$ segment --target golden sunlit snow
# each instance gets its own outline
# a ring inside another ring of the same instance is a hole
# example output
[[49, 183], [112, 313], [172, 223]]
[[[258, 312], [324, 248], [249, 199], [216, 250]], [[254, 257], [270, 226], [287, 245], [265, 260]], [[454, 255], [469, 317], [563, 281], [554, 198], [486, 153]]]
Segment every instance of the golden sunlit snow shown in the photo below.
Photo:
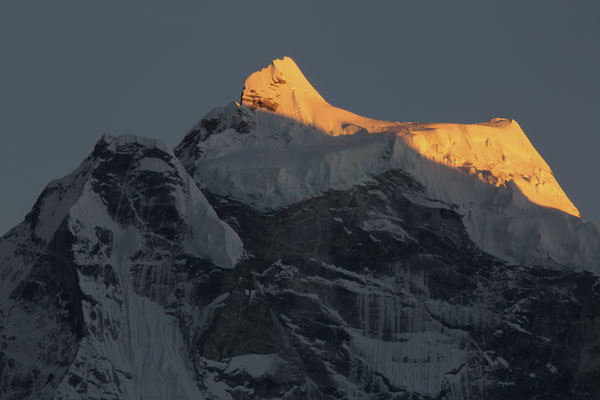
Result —
[[498, 118], [485, 123], [463, 124], [388, 122], [366, 118], [328, 104], [311, 85], [291, 58], [285, 57], [281, 60], [274, 60], [271, 65], [251, 75], [245, 82], [241, 101], [244, 105], [275, 113], [314, 127], [330, 135], [353, 134], [361, 130], [373, 134], [393, 133], [400, 137], [413, 149], [428, 159], [476, 176], [481, 180], [496, 186], [515, 184], [529, 200], [539, 205], [554, 208], [579, 217], [580, 213], [560, 187], [549, 167], [532, 145], [516, 121]]

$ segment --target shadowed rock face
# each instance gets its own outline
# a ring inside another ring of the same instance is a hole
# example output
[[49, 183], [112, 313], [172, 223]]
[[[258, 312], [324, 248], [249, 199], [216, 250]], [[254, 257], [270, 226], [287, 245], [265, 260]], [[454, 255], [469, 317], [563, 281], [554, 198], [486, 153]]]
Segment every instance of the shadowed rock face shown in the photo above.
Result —
[[[0, 239], [0, 399], [87, 398], [192, 398], [200, 395], [176, 318], [147, 296], [151, 296], [169, 306], [186, 293], [186, 308], [194, 310], [196, 296], [188, 291], [187, 276], [178, 269], [190, 264], [201, 271], [204, 265], [210, 270], [230, 267], [241, 250], [241, 243], [233, 230], [221, 221], [174, 155], [163, 144], [130, 136], [115, 138], [106, 135], [99, 141], [91, 155], [71, 174], [49, 184], [24, 222]], [[215, 293], [205, 287], [202, 276], [194, 275], [193, 281], [207, 297]], [[168, 276], [170, 280], [159, 285], [162, 276]]]
[[[212, 261], [185, 253], [181, 243], [187, 234], [173, 190], [186, 181], [171, 168], [135, 170], [147, 155], [173, 164], [167, 154], [132, 143], [116, 153], [98, 147], [91, 188], [102, 197], [106, 213], [116, 225], [103, 227], [65, 220], [43, 252], [28, 254], [33, 266], [2, 306], [0, 364], [3, 398], [37, 399], [66, 397], [132, 399], [142, 397], [237, 399], [363, 399], [491, 399], [524, 398], [594, 399], [600, 391], [600, 279], [592, 273], [509, 265], [479, 250], [470, 240], [454, 207], [427, 197], [422, 186], [400, 170], [390, 171], [347, 190], [332, 191], [283, 208], [263, 212], [231, 199], [205, 192], [217, 215], [239, 234], [247, 254], [231, 269], [217, 267]], [[2, 239], [2, 245], [24, 242], [29, 226], [39, 226], [35, 215]], [[123, 229], [131, 225], [141, 232], [136, 250], [123, 250]], [[146, 359], [145, 369], [132, 364], [135, 359]], [[23, 356], [35, 355], [33, 364], [23, 364]], [[149, 392], [136, 384], [156, 382]], [[43, 335], [30, 328], [41, 320]], [[43, 198], [36, 216], [45, 214]], [[3, 280], [11, 266], [3, 262]], [[126, 192], [122, 183], [132, 181]]]
[[[27, 277], [20, 282], [12, 292], [3, 294], [9, 296], [0, 305], [0, 398], [7, 399], [36, 398], [51, 398], [53, 390], [75, 358], [78, 343], [84, 335], [82, 300], [83, 295], [79, 286], [71, 248], [75, 239], [63, 223], [59, 228], [53, 241], [48, 245], [46, 253], [39, 254], [25, 246], [17, 252], [25, 258], [36, 258]], [[6, 265], [2, 265], [2, 279], [7, 280]], [[28, 362], [25, 366], [20, 361], [25, 358]]]
[[[600, 369], [600, 287], [597, 275], [509, 265], [478, 250], [469, 240], [458, 215], [443, 203], [436, 208], [421, 194], [419, 184], [398, 171], [391, 171], [348, 191], [333, 191], [292, 206], [265, 214], [227, 199], [208, 195], [220, 216], [238, 230], [251, 257], [237, 266], [231, 278], [235, 283], [200, 342], [199, 370], [208, 369], [233, 388], [234, 398], [276, 398], [287, 392], [290, 398], [432, 398], [595, 398], [600, 389], [596, 376]], [[233, 371], [226, 366], [247, 354], [278, 355], [283, 361], [273, 373], [257, 377], [240, 369]], [[247, 396], [248, 387], [256, 391]]]

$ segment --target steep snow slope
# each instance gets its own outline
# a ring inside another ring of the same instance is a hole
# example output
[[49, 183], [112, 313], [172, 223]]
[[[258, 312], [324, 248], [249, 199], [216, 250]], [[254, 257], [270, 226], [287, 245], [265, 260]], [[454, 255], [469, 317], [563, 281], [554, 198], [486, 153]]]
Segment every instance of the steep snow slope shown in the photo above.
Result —
[[516, 122], [498, 118], [486, 123], [469, 125], [457, 124], [437, 124], [403, 125], [407, 130], [398, 130], [399, 124], [368, 119], [329, 105], [314, 89], [291, 58], [285, 56], [283, 60], [274, 60], [271, 65], [251, 75], [245, 82], [242, 97], [242, 104], [272, 112], [316, 128], [331, 135], [340, 135], [354, 133], [359, 129], [366, 129], [369, 133], [389, 131], [406, 137], [406, 143], [429, 159], [463, 170], [497, 186], [505, 185], [507, 181], [513, 181], [529, 200], [544, 206], [556, 208], [579, 217], [579, 213], [559, 186], [547, 164], [535, 150]]
[[353, 133], [352, 125], [363, 127], [386, 126], [387, 122], [374, 120], [362, 117], [342, 109], [329, 105], [312, 86], [304, 76], [293, 60], [287, 56], [281, 60], [274, 60], [271, 65], [249, 76], [245, 82], [241, 100], [243, 104], [253, 108], [258, 108], [270, 111], [282, 116], [313, 126], [326, 133], [336, 135], [346, 133]]
[[214, 192], [230, 196], [262, 208], [275, 208], [307, 198], [330, 188], [348, 187], [369, 178], [373, 174], [396, 168], [402, 169], [424, 183], [432, 198], [448, 203], [448, 207], [458, 207], [471, 236], [485, 250], [504, 259], [525, 263], [576, 267], [599, 270], [600, 231], [597, 225], [580, 219], [578, 211], [557, 183], [549, 167], [535, 150], [515, 121], [497, 118], [485, 123], [468, 125], [383, 122], [361, 117], [329, 105], [315, 90], [289, 57], [251, 75], [245, 82], [241, 105], [237, 103], [213, 110], [193, 127], [175, 152], [198, 181]]
[[72, 173], [48, 185], [23, 223], [0, 239], [2, 287], [0, 307], [1, 326], [0, 386], [14, 398], [83, 398], [180, 399], [199, 398], [200, 394], [178, 320], [139, 288], [147, 286], [148, 275], [139, 273], [140, 269], [169, 269], [172, 264], [201, 263], [231, 269], [243, 254], [243, 245], [237, 234], [221, 220], [172, 152], [161, 143], [129, 135], [114, 137], [105, 135], [96, 145], [92, 154]]

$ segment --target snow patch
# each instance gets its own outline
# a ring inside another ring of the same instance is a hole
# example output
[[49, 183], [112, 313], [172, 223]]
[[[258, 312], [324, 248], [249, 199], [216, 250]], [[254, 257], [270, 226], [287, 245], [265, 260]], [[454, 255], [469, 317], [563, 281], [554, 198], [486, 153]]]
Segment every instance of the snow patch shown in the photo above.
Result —
[[284, 360], [277, 354], [249, 354], [232, 357], [229, 361], [225, 373], [233, 375], [240, 373], [244, 373], [255, 379], [258, 379], [267, 376], [273, 376], [277, 374], [278, 370], [284, 366], [285, 364]]
[[168, 163], [161, 159], [155, 158], [146, 157], [139, 161], [139, 165], [138, 165], [137, 169], [141, 171], [148, 171], [162, 173], [170, 170], [173, 168]]

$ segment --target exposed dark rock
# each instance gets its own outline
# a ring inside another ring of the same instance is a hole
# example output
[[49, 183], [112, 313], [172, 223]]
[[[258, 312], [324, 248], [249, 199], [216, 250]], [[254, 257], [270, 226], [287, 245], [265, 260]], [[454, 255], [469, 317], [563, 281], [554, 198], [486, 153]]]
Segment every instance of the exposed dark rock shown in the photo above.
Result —
[[[187, 372], [195, 384], [190, 388], [208, 398], [261, 399], [507, 399], [595, 399], [600, 397], [600, 278], [592, 273], [508, 264], [481, 251], [468, 237], [461, 219], [452, 206], [427, 198], [422, 186], [400, 170], [390, 171], [347, 190], [333, 190], [277, 210], [262, 211], [228, 198], [204, 192], [220, 217], [236, 230], [243, 241], [247, 255], [230, 270], [186, 251], [189, 229], [173, 191], [186, 185], [169, 153], [133, 143], [116, 151], [103, 141], [94, 150], [89, 186], [112, 222], [100, 227], [66, 217], [49, 242], [27, 240], [40, 222], [45, 198], [73, 189], [57, 186], [44, 192], [23, 224], [1, 240], [14, 244], [14, 252], [32, 265], [0, 307], [0, 391], [2, 399], [79, 397], [84, 398], [129, 398], [143, 390], [134, 385], [148, 372], [124, 361], [146, 357], [156, 348], [180, 339], [183, 359], [177, 382], [186, 382]], [[144, 156], [163, 160], [165, 171], [135, 170]], [[3, 284], [18, 280], [11, 265], [1, 265]], [[209, 118], [197, 133], [205, 135], [222, 127]], [[226, 129], [253, 122], [240, 113]], [[170, 398], [192, 398], [176, 391]], [[115, 344], [130, 346], [111, 353]], [[130, 307], [134, 300], [143, 303], [136, 309]], [[122, 249], [130, 239], [131, 252]], [[163, 354], [165, 365], [172, 354]], [[26, 368], [23, 359], [33, 360]]]

